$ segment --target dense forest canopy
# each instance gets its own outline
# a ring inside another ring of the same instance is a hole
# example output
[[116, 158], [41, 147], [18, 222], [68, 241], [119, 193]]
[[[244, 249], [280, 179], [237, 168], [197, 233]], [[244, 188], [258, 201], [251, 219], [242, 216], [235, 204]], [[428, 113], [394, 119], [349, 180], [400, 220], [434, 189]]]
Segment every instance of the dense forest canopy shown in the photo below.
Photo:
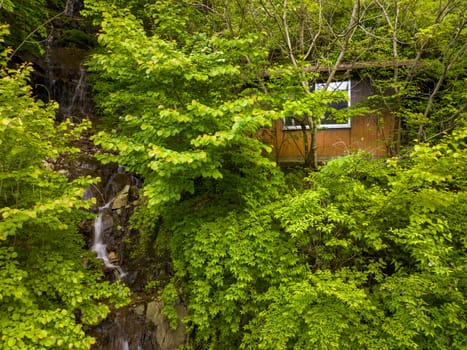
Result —
[[[138, 254], [154, 255], [158, 249], [169, 250], [172, 267], [170, 281], [148, 282], [148, 288], [164, 301], [167, 317], [174, 322], [177, 316], [171, 306], [182, 300], [188, 307], [186, 349], [466, 349], [466, 324], [467, 131], [466, 124], [466, 22], [464, 1], [315, 0], [192, 1], [178, 0], [85, 1], [83, 12], [89, 27], [97, 28], [97, 43], [86, 61], [93, 97], [101, 123], [93, 128], [93, 141], [101, 150], [99, 161], [119, 164], [143, 179], [142, 200], [133, 217], [133, 228], [139, 232]], [[105, 282], [98, 264], [84, 264], [83, 242], [76, 228], [91, 203], [81, 200], [83, 189], [97, 179], [79, 178], [71, 180], [51, 169], [52, 160], [79, 152], [68, 144], [90, 125], [54, 122], [54, 104], [35, 100], [28, 85], [29, 66], [14, 66], [21, 51], [35, 52], [47, 31], [46, 21], [59, 15], [68, 2], [2, 1], [1, 21], [10, 24], [10, 33], [3, 27], [4, 49], [1, 62], [0, 111], [1, 124], [0, 197], [0, 339], [7, 348], [89, 348], [93, 341], [84, 331], [107, 315], [111, 304], [119, 306], [127, 302], [127, 290], [119, 283]], [[315, 142], [317, 129], [331, 102], [341, 99], [328, 88], [337, 78], [351, 74], [339, 67], [359, 63], [358, 75], [371, 81], [375, 93], [363, 104], [350, 107], [354, 117], [367, 113], [394, 115], [393, 136], [389, 147], [392, 157], [380, 160], [360, 151], [318, 167]], [[254, 136], [282, 118], [294, 118], [303, 130], [306, 154], [304, 166], [284, 170], [269, 157], [270, 147]], [[309, 85], [320, 81], [324, 88], [313, 92]]]

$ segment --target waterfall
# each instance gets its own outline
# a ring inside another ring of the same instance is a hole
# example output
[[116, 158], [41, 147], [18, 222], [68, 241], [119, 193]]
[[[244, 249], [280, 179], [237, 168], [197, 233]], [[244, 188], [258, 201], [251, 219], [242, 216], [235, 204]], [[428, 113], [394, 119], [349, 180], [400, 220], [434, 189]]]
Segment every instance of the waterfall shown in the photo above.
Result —
[[80, 11], [83, 7], [83, 1], [81, 0], [67, 0], [64, 12], [65, 16], [72, 17], [78, 15]]
[[[41, 87], [40, 98], [46, 101], [55, 101], [59, 103], [59, 107], [56, 112], [59, 119], [64, 119], [69, 118], [75, 121], [79, 121], [83, 119], [89, 119], [93, 117], [93, 106], [89, 89], [86, 82], [86, 72], [83, 62], [89, 50], [86, 44], [76, 46], [72, 39], [71, 41], [64, 35], [68, 32], [74, 31], [79, 32], [85, 32], [86, 28], [81, 27], [79, 13], [83, 6], [83, 0], [67, 0], [64, 14], [70, 18], [66, 21], [58, 20], [50, 22], [48, 30], [48, 35], [44, 44], [45, 54], [40, 64], [41, 69], [44, 73], [43, 77], [39, 76], [37, 86]], [[46, 91], [41, 91], [43, 87]]]
[[[114, 349], [115, 350], [130, 350], [129, 344], [128, 340], [124, 337], [118, 337], [112, 345]], [[137, 349], [139, 350], [139, 348]]]
[[[91, 186], [86, 190], [83, 198], [99, 200], [97, 216], [93, 222], [87, 221], [82, 226], [89, 240], [89, 247], [102, 262], [102, 266], [108, 274], [109, 279], [114, 280], [125, 276], [124, 281], [132, 290], [132, 304], [117, 310], [112, 310], [111, 314], [97, 326], [89, 328], [88, 334], [97, 340], [91, 349], [96, 350], [122, 350], [177, 349], [185, 344], [186, 334], [186, 329], [181, 320], [187, 316], [187, 310], [181, 302], [174, 307], [179, 320], [177, 330], [172, 329], [168, 320], [163, 313], [163, 304], [153, 292], [145, 290], [146, 281], [165, 273], [169, 267], [164, 266], [169, 263], [157, 254], [145, 256], [135, 256], [130, 253], [137, 248], [127, 243], [138, 244], [138, 232], [129, 229], [129, 220], [134, 209], [139, 203], [138, 190], [141, 186], [141, 181], [125, 171], [125, 168], [112, 166], [107, 168], [101, 166], [96, 168], [102, 180], [99, 184]], [[118, 266], [123, 264], [121, 257], [124, 257], [125, 272]]]
[[90, 114], [90, 109], [91, 103], [88, 94], [88, 87], [86, 81], [86, 71], [82, 63], [79, 67], [79, 79], [71, 81], [71, 90], [74, 86], [74, 91], [71, 91], [72, 95], [68, 105], [64, 107], [64, 113], [67, 117], [72, 116], [86, 116]]
[[99, 208], [98, 215], [94, 223], [94, 243], [92, 247], [92, 251], [96, 252], [97, 258], [103, 261], [106, 268], [114, 270], [116, 275], [119, 279], [124, 278], [126, 274], [120, 266], [114, 264], [110, 261], [107, 253], [107, 249], [106, 245], [103, 240], [104, 230], [105, 230], [104, 221], [104, 215], [106, 210], [109, 209], [113, 201], [113, 199], [107, 203], [103, 206]]
[[46, 101], [55, 100], [55, 85], [54, 62], [52, 52], [53, 42], [54, 44], [53, 26], [49, 33], [45, 42], [45, 69], [46, 67], [45, 75], [47, 80], [46, 83], [47, 92], [48, 96]]

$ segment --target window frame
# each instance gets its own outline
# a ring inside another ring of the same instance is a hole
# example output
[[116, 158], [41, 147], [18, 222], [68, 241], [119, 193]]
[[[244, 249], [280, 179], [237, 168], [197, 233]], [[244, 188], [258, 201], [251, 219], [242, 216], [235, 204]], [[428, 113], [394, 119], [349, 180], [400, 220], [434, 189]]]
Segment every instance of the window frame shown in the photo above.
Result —
[[[343, 91], [347, 90], [348, 97], [347, 104], [348, 109], [351, 105], [351, 101], [352, 93], [351, 95], [352, 86], [352, 82], [351, 78], [346, 80], [342, 80], [331, 82], [328, 88], [328, 91]], [[322, 119], [318, 129], [324, 130], [329, 129], [347, 129], [351, 128], [351, 119], [349, 116], [346, 123], [323, 124], [322, 121], [324, 118]], [[290, 120], [292, 125], [287, 125], [285, 120], [290, 118], [283, 118], [283, 130], [301, 130], [301, 125], [294, 125], [295, 121], [292, 117]], [[317, 83], [312, 86], [314, 92], [321, 89], [325, 86], [325, 83]], [[340, 88], [345, 82], [346, 88]], [[309, 129], [308, 125], [306, 129]]]

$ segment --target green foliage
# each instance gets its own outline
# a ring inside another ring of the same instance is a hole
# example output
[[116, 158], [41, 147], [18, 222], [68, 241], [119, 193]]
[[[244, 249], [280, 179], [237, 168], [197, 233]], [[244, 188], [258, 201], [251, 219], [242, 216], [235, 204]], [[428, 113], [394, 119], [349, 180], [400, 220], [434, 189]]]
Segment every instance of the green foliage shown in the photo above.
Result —
[[176, 329], [178, 322], [178, 317], [174, 307], [177, 302], [178, 302], [179, 298], [176, 288], [173, 281], [171, 283], [167, 284], [163, 291], [161, 298], [163, 302], [163, 311], [167, 318], [172, 329]]
[[146, 180], [143, 194], [147, 198], [149, 206], [157, 207], [165, 203], [179, 200], [183, 194], [194, 194], [196, 180], [203, 179], [221, 180], [230, 177], [237, 177], [238, 181], [255, 185], [261, 182], [242, 180], [263, 177], [276, 170], [262, 155], [269, 148], [251, 136], [261, 127], [269, 126], [277, 114], [261, 108], [262, 98], [254, 89], [245, 90], [240, 88], [249, 82], [249, 72], [240, 70], [243, 53], [254, 42], [254, 38], [229, 40], [216, 36], [194, 35], [186, 52], [179, 49], [175, 43], [161, 39], [158, 35], [148, 36], [138, 21], [128, 11], [103, 12], [103, 33], [98, 37], [104, 51], [95, 54], [89, 62], [89, 71], [94, 74], [94, 87], [98, 105], [103, 113], [118, 122], [118, 131], [99, 133], [94, 141], [108, 151], [112, 151], [112, 155], [103, 155], [102, 159], [123, 164]]
[[225, 210], [209, 214], [214, 208], [197, 211], [197, 215], [185, 215], [182, 222], [177, 225], [175, 221], [181, 212], [174, 212], [169, 226], [180, 228], [174, 232], [172, 249], [175, 267], [178, 277], [186, 281], [186, 291], [188, 295], [190, 315], [186, 321], [192, 328], [197, 340], [211, 349], [226, 348], [238, 348], [244, 331], [244, 327], [256, 313], [267, 305], [262, 299], [262, 295], [270, 286], [302, 275], [301, 268], [297, 266], [297, 258], [296, 250], [286, 235], [271, 227], [272, 221], [268, 208], [260, 209], [255, 207], [244, 213]]
[[[5, 41], [7, 46], [14, 48], [14, 53], [22, 57], [22, 53], [27, 57], [33, 57], [37, 58], [44, 53], [44, 43], [47, 36], [55, 25], [54, 20], [60, 18], [62, 22], [58, 27], [62, 27], [69, 19], [64, 14], [68, 0], [5, 0], [0, 2], [0, 24], [6, 24], [10, 25], [10, 31], [5, 37]], [[76, 47], [85, 48], [91, 47], [93, 43], [93, 38], [76, 29], [65, 30], [65, 35]], [[63, 37], [61, 41], [63, 44]]]
[[[361, 33], [366, 47], [364, 56], [366, 60], [388, 60], [390, 55], [395, 60], [411, 60], [410, 65], [403, 67], [392, 67], [388, 69], [376, 69], [366, 72], [375, 82], [374, 87], [378, 90], [374, 99], [379, 101], [378, 110], [395, 115], [402, 124], [396, 128], [397, 153], [401, 144], [413, 144], [414, 140], [421, 141], [430, 140], [452, 130], [465, 121], [466, 98], [463, 89], [459, 89], [459, 84], [465, 84], [466, 64], [465, 48], [466, 34], [465, 5], [460, 1], [405, 1], [401, 2], [377, 2], [378, 6], [370, 8], [375, 17], [384, 17], [386, 25], [377, 25], [371, 21], [367, 21], [365, 33]], [[367, 35], [369, 31], [382, 37], [390, 37], [393, 39], [380, 42]], [[355, 47], [354, 57], [359, 57], [362, 52], [361, 48]]]
[[[46, 36], [46, 28], [42, 25], [47, 19], [47, 15], [46, 0], [18, 0], [12, 1], [9, 0], [1, 2], [0, 6], [0, 23], [4, 24], [7, 23], [11, 25], [11, 30], [6, 40], [8, 46], [17, 47], [22, 44], [22, 50], [30, 51], [38, 53], [40, 50], [40, 40]], [[24, 42], [28, 36], [27, 42]], [[30, 34], [34, 32], [32, 36]]]
[[[159, 1], [142, 17], [131, 1], [132, 11], [101, 3], [88, 5], [88, 11], [102, 22], [101, 49], [89, 61], [98, 106], [113, 130], [99, 133], [94, 140], [109, 153], [102, 153], [102, 160], [119, 162], [143, 177], [146, 206], [139, 210], [138, 219], [147, 234], [169, 236], [175, 276], [163, 293], [165, 311], [174, 327], [176, 316], [171, 307], [179, 297], [188, 299], [189, 314], [187, 318], [190, 346], [211, 349], [464, 349], [467, 345], [465, 330], [466, 258], [466, 134], [460, 89], [420, 100], [420, 91], [437, 84], [435, 71], [445, 71], [447, 61], [419, 74], [415, 69], [394, 67], [379, 72], [385, 83], [374, 100], [381, 113], [392, 110], [409, 125], [427, 125], [429, 100], [440, 117], [453, 122], [445, 138], [437, 144], [420, 144], [400, 159], [374, 160], [365, 153], [333, 160], [294, 189], [285, 186], [294, 176], [284, 178], [262, 155], [268, 148], [254, 140], [255, 131], [282, 117], [319, 121], [329, 103], [343, 97], [326, 91], [310, 94], [307, 82], [318, 77], [302, 71], [310, 63], [297, 54], [316, 53], [316, 64], [334, 67], [339, 57], [390, 60], [432, 53], [435, 38], [445, 39], [456, 22], [450, 19], [438, 33], [433, 11], [425, 21], [420, 12], [408, 12], [395, 42], [388, 27], [398, 10], [385, 2], [366, 2], [365, 15], [349, 27], [352, 1], [347, 1], [340, 7], [332, 0], [320, 7], [313, 2], [211, 2], [197, 12], [177, 1]], [[458, 86], [462, 72], [461, 59], [450, 61], [459, 69], [440, 85]], [[399, 45], [399, 38], [411, 40], [419, 32], [399, 57], [388, 43]], [[311, 23], [309, 32], [301, 34], [317, 46], [303, 47], [299, 30]], [[177, 15], [165, 17], [165, 9], [175, 2]], [[360, 46], [350, 40], [372, 34]], [[267, 55], [266, 48], [282, 52], [280, 58]], [[195, 26], [189, 19], [188, 13], [196, 13]], [[412, 3], [400, 2], [402, 8], [412, 9]], [[286, 30], [296, 30], [285, 43]], [[207, 24], [197, 21], [204, 12]], [[296, 18], [289, 27], [284, 19]], [[431, 1], [425, 9], [438, 8]]]
[[69, 146], [69, 142], [81, 134], [88, 124], [73, 126], [69, 123], [55, 124], [54, 120], [56, 104], [45, 105], [33, 99], [27, 81], [31, 69], [26, 66], [15, 69], [8, 68], [2, 59], [0, 76], [0, 181], [0, 342], [3, 349], [64, 348], [88, 349], [93, 342], [92, 338], [85, 334], [86, 327], [97, 323], [108, 314], [110, 305], [122, 306], [127, 300], [127, 289], [121, 285], [105, 282], [99, 268], [90, 263], [94, 258], [83, 248], [83, 241], [77, 229], [78, 222], [89, 216], [86, 211], [91, 203], [81, 200], [85, 187], [96, 181], [89, 178], [78, 178], [72, 181], [51, 169], [55, 159], [72, 155], [79, 150]]
[[185, 292], [189, 300], [189, 315], [186, 321], [192, 330], [193, 346], [203, 344], [206, 348], [305, 349], [321, 348], [338, 349], [413, 349], [417, 348], [462, 349], [467, 343], [465, 335], [466, 253], [467, 246], [463, 229], [466, 225], [466, 129], [462, 128], [440, 144], [418, 146], [406, 160], [373, 161], [369, 155], [362, 154], [336, 159], [310, 177], [310, 188], [279, 197], [270, 197], [269, 203], [249, 202], [249, 207], [233, 210], [219, 202], [194, 210], [184, 204], [164, 212], [165, 227], [173, 229], [172, 252], [177, 277], [185, 283]]

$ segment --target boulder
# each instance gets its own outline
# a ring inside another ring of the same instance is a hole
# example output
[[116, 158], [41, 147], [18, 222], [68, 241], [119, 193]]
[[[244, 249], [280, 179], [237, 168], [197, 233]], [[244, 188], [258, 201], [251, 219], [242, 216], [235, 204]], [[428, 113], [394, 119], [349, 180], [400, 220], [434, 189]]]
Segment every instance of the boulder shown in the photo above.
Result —
[[186, 327], [182, 320], [186, 317], [187, 313], [186, 307], [181, 304], [174, 306], [178, 316], [178, 323], [176, 329], [171, 329], [169, 321], [162, 311], [163, 303], [159, 301], [152, 301], [147, 304], [146, 313], [146, 320], [153, 323], [156, 328], [156, 340], [160, 349], [169, 350], [175, 350], [180, 348], [185, 343], [186, 335]]
[[126, 207], [128, 204], [129, 193], [130, 189], [130, 185], [125, 185], [122, 190], [118, 193], [113, 202], [112, 206], [112, 210], [120, 209]]

